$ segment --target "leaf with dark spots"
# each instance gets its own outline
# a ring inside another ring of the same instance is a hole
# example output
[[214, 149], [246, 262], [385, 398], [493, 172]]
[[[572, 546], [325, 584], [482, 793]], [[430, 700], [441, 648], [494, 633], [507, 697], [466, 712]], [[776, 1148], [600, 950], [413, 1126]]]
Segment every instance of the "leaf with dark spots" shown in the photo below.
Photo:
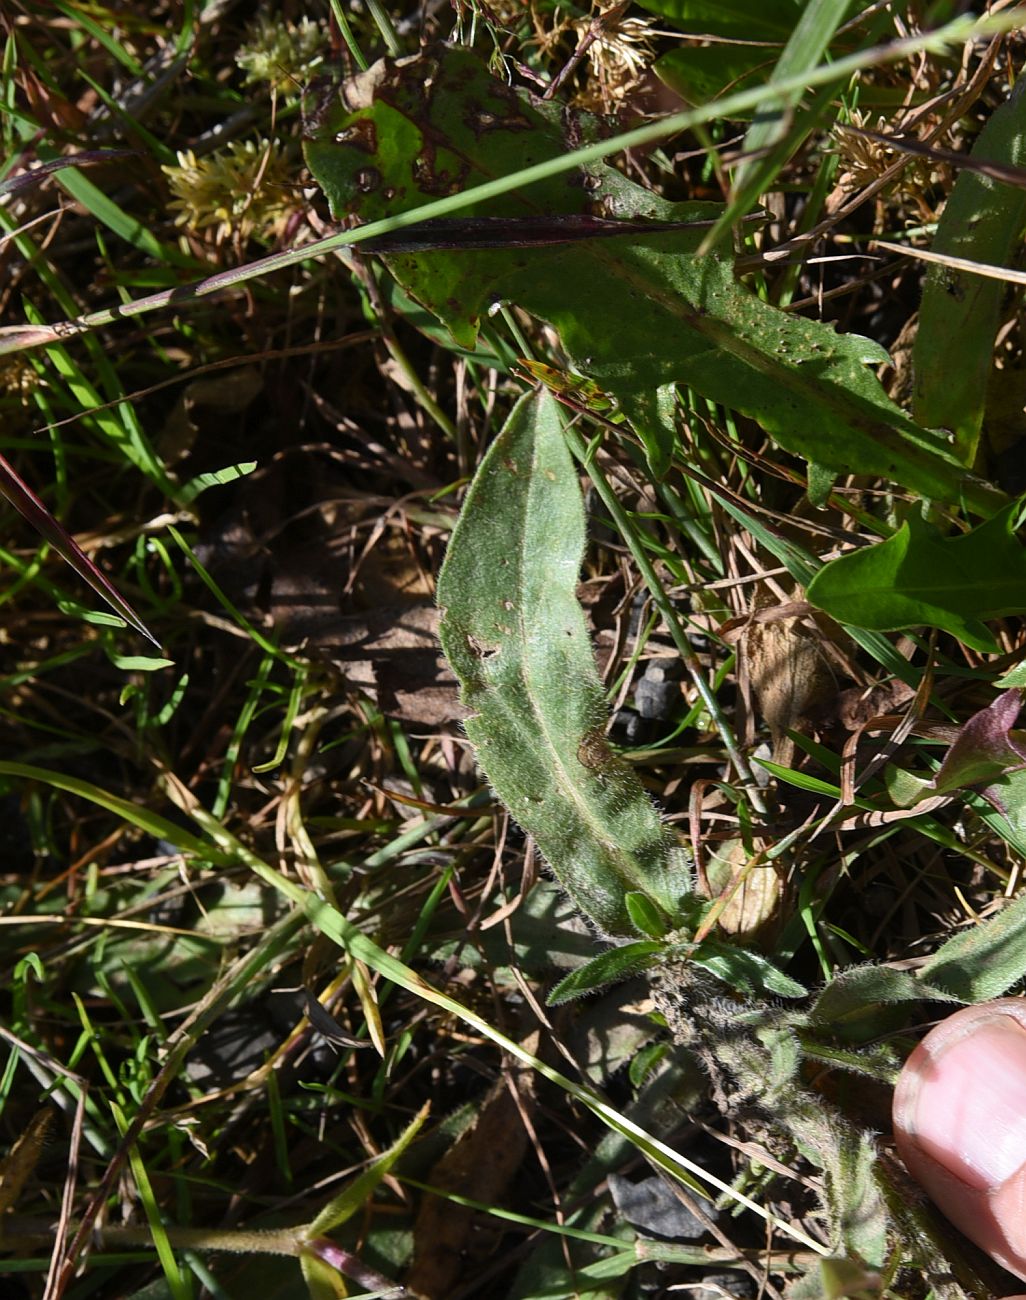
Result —
[[[670, 203], [598, 163], [467, 208], [467, 219], [546, 219], [581, 218], [669, 225], [661, 233], [633, 230], [623, 236], [552, 243], [521, 252], [513, 246], [383, 252], [387, 265], [407, 294], [443, 321], [459, 348], [474, 349], [481, 318], [496, 300], [508, 300], [555, 327], [572, 367], [609, 394], [643, 439], [653, 469], [663, 473], [679, 446], [674, 425], [677, 384], [754, 419], [784, 447], [827, 469], [885, 476], [933, 499], [962, 500], [989, 508], [996, 497], [958, 465], [942, 436], [920, 428], [889, 400], [868, 366], [888, 361], [887, 352], [872, 342], [778, 310], [736, 283], [730, 261], [719, 254], [697, 255], [703, 232], [691, 224], [717, 219], [721, 205]], [[337, 217], [370, 222], [413, 210], [440, 193], [467, 190], [564, 155], [570, 139], [583, 144], [599, 137], [599, 123], [558, 104], [537, 100], [493, 79], [471, 50], [437, 45], [412, 58], [380, 62], [346, 86], [343, 100], [305, 143], [306, 159]], [[372, 192], [363, 192], [356, 177], [372, 161], [366, 151], [343, 143], [364, 120], [375, 123], [378, 145], [373, 161], [384, 182]]]

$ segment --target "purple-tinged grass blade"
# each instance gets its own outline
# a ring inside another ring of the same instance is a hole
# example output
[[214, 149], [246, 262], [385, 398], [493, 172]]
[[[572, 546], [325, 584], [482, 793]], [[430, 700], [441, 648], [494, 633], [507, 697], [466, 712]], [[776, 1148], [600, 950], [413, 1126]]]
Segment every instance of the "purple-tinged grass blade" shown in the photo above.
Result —
[[384, 254], [426, 251], [449, 251], [546, 247], [567, 244], [585, 240], [630, 236], [635, 237], [665, 233], [712, 228], [716, 222], [711, 219], [681, 221], [640, 219], [609, 219], [584, 213], [554, 213], [545, 215], [439, 218], [408, 226], [398, 232], [366, 239], [359, 246], [361, 252]]
[[113, 585], [16, 472], [4, 456], [0, 455], [0, 492], [78, 574], [125, 622], [155, 645], [160, 644]]
[[61, 342], [81, 331], [75, 323], [69, 321], [56, 324], [24, 324], [0, 327], [0, 354], [35, 348]]
[[79, 167], [93, 165], [139, 155], [137, 150], [93, 150], [65, 156], [39, 164], [30, 169], [0, 181], [0, 195], [19, 193], [36, 185], [51, 174], [69, 167]]

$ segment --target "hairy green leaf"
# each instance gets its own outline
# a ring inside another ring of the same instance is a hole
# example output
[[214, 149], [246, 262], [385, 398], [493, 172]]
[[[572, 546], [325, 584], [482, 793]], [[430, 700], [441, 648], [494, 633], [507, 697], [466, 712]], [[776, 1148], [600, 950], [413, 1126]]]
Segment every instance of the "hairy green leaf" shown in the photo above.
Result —
[[1026, 856], [1026, 771], [1005, 772], [981, 794], [971, 791], [965, 792], [962, 797], [966, 805], [972, 809], [986, 826], [1012, 847], [1019, 856]]
[[576, 905], [608, 934], [635, 937], [625, 895], [636, 890], [672, 925], [691, 882], [683, 857], [630, 767], [614, 754], [604, 739], [604, 700], [576, 590], [585, 541], [583, 500], [554, 399], [545, 390], [521, 399], [479, 468], [453, 534], [438, 585], [442, 645], [461, 683], [463, 701], [473, 711], [465, 726], [487, 777], [514, 817], [533, 837]]
[[1021, 896], [996, 915], [984, 922], [962, 931], [946, 942], [924, 963], [918, 974], [920, 979], [932, 989], [939, 990], [964, 1003], [975, 1003], [1001, 996], [1026, 977], [1026, 896]]
[[549, 1006], [558, 1005], [598, 990], [610, 984], [623, 980], [648, 968], [665, 947], [662, 943], [650, 940], [641, 940], [620, 946], [604, 952], [560, 980], [547, 999]]
[[1026, 687], [1026, 660], [1022, 660], [993, 682], [995, 686], [1001, 688], [1019, 688]]
[[706, 939], [689, 954], [691, 962], [715, 975], [733, 989], [749, 997], [772, 997], [799, 998], [807, 995], [807, 990], [799, 983], [779, 970], [772, 962], [755, 952], [712, 939]]
[[879, 1007], [929, 999], [956, 1000], [949, 994], [932, 988], [910, 973], [884, 966], [868, 965], [846, 969], [837, 974], [817, 996], [809, 1015], [809, 1025], [828, 1029], [834, 1034], [851, 1042], [853, 1036], [849, 1031], [852, 1026], [858, 1029], [877, 1014]]
[[1013, 534], [1017, 506], [1011, 505], [969, 533], [947, 538], [916, 514], [911, 516], [888, 541], [840, 557], [820, 569], [807, 588], [808, 600], [841, 622], [882, 632], [924, 625], [946, 630], [977, 649], [996, 653], [996, 642], [981, 620], [1026, 611], [1026, 553]]
[[666, 920], [644, 894], [629, 890], [625, 896], [625, 904], [632, 923], [639, 934], [659, 939], [665, 938], [667, 931]]
[[[643, 438], [654, 469], [664, 471], [677, 445], [673, 421], [673, 386], [679, 384], [754, 419], [784, 447], [826, 468], [884, 476], [929, 497], [973, 501], [987, 514], [995, 500], [990, 490], [970, 482], [940, 436], [915, 426], [889, 399], [867, 366], [888, 360], [879, 345], [773, 308], [736, 283], [730, 263], [716, 254], [696, 255], [704, 226], [695, 229], [587, 240], [536, 248], [440, 249], [384, 255], [388, 267], [410, 295], [446, 323], [457, 346], [473, 347], [482, 315], [499, 301], [510, 300], [555, 326], [574, 366], [612, 396]], [[346, 85], [343, 102], [324, 117], [305, 146], [307, 161], [338, 217], [375, 221], [559, 156], [596, 132], [595, 123], [559, 106], [534, 100], [491, 78], [474, 55], [464, 48], [436, 46], [411, 59], [381, 62]], [[593, 165], [468, 210], [467, 217], [587, 214], [620, 221], [709, 222], [721, 211], [712, 205], [669, 204], [604, 165]]]

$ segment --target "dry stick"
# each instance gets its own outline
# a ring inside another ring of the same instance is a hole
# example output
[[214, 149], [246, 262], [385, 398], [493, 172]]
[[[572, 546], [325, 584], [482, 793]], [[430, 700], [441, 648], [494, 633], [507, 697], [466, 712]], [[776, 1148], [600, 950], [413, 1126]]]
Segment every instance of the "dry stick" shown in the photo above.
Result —
[[14, 1049], [46, 1070], [73, 1082], [75, 1086], [75, 1109], [66, 1174], [63, 1188], [59, 1218], [55, 1232], [51, 1224], [46, 1239], [52, 1242], [51, 1259], [46, 1281], [43, 1300], [55, 1300], [59, 1293], [56, 1289], [56, 1278], [65, 1239], [68, 1231], [79, 1167], [79, 1155], [85, 1119], [85, 1102], [89, 1083], [53, 1058], [20, 1039], [0, 1025], [0, 1034]]
[[542, 97], [546, 101], [551, 100], [562, 87], [578, 66], [590, 48], [608, 27], [619, 21], [629, 8], [630, 0], [620, 0], [610, 8], [596, 15], [577, 47], [564, 66], [552, 81]]

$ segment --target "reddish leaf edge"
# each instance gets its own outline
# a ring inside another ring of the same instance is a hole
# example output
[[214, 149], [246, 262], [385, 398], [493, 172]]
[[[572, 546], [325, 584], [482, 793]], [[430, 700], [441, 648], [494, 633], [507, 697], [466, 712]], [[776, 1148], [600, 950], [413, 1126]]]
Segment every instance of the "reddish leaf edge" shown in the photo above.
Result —
[[83, 551], [74, 539], [17, 473], [4, 456], [0, 453], [0, 492], [54, 549], [69, 566], [130, 626], [158, 648], [160, 644], [112, 583]]

